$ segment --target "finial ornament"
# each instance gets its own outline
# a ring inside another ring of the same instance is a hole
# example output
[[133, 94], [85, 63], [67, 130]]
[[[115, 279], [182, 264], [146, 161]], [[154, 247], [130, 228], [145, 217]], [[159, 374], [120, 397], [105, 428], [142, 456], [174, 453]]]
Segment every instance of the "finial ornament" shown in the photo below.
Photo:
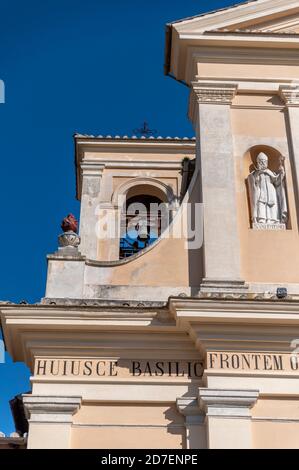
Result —
[[80, 238], [78, 234], [77, 235], [78, 229], [78, 222], [73, 214], [69, 214], [62, 220], [61, 227], [64, 233], [61, 234], [58, 238], [60, 250], [67, 248], [72, 250], [77, 249], [80, 243]]
[[78, 232], [78, 222], [73, 214], [69, 214], [62, 220], [61, 227], [64, 233], [65, 232], [72, 231], [76, 233]]
[[134, 134], [142, 136], [147, 138], [152, 136], [153, 137], [157, 134], [157, 130], [155, 129], [150, 129], [148, 123], [145, 121], [142, 128], [135, 129], [133, 130]]

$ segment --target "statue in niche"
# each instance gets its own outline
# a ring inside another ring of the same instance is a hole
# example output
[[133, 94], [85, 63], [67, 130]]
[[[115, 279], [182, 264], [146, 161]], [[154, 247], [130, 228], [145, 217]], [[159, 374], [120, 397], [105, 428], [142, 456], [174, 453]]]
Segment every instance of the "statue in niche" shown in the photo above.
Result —
[[253, 172], [248, 175], [248, 184], [250, 196], [252, 223], [253, 229], [268, 230], [282, 230], [286, 228], [288, 213], [285, 183], [284, 157], [280, 156], [280, 165], [277, 174], [268, 168], [268, 158], [266, 154], [262, 152], [257, 157], [256, 162], [256, 166]]

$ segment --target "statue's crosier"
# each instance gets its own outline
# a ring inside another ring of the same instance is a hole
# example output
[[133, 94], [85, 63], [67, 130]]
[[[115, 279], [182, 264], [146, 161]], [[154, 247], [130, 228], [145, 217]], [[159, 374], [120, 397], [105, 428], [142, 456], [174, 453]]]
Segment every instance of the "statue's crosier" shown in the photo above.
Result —
[[262, 152], [258, 154], [256, 161], [256, 166], [253, 172], [248, 175], [248, 184], [250, 196], [252, 224], [252, 228], [265, 229], [285, 229], [288, 217], [288, 213], [285, 183], [284, 157], [280, 156], [280, 165], [277, 174], [268, 168], [268, 156]]

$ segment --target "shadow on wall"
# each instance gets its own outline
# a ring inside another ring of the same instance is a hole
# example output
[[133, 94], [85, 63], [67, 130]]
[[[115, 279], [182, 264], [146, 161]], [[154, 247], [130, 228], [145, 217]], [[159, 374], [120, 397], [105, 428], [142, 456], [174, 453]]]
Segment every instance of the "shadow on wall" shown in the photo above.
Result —
[[167, 434], [178, 435], [181, 437], [180, 445], [182, 449], [187, 449], [186, 436], [186, 432], [184, 416], [177, 411], [175, 404], [170, 404], [168, 409], [164, 413], [165, 419], [167, 423]]
[[[200, 285], [204, 276], [204, 258], [202, 242], [203, 242], [203, 213], [198, 214], [198, 209], [200, 206], [195, 205], [202, 202], [200, 180], [200, 173], [195, 171], [194, 179], [190, 184], [190, 193], [188, 203], [191, 203], [191, 214], [188, 212], [188, 226], [192, 230], [196, 231], [196, 235], [201, 241], [201, 246], [197, 248], [197, 243], [193, 244], [191, 239], [188, 245], [188, 255], [189, 277], [189, 285], [191, 289], [191, 296], [196, 296], [198, 293]], [[201, 210], [204, 208], [201, 205]]]

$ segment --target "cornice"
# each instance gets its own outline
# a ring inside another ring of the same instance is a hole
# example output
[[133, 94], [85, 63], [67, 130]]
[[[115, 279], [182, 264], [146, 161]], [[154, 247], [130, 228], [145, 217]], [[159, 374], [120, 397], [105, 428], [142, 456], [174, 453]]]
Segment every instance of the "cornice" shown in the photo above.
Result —
[[80, 409], [82, 398], [73, 396], [72, 397], [56, 396], [45, 396], [23, 395], [23, 401], [27, 419], [31, 422], [42, 422], [65, 423], [72, 423], [72, 416]]
[[299, 107], [299, 85], [295, 85], [293, 86], [281, 86], [280, 89], [280, 93], [279, 93], [281, 98], [287, 107]]
[[196, 143], [196, 138], [188, 139], [190, 138], [176, 139], [137, 139], [116, 139], [112, 137], [109, 138], [93, 136], [83, 136], [81, 137], [76, 137], [75, 141], [78, 153], [80, 147], [96, 147], [102, 151], [105, 149], [127, 149], [125, 150], [131, 149], [136, 152], [136, 148], [141, 149], [155, 149], [155, 151], [159, 151], [159, 149], [176, 150], [180, 151], [182, 149], [191, 149], [195, 147]]
[[105, 168], [105, 164], [103, 162], [93, 161], [83, 160], [80, 165], [81, 170], [83, 175], [85, 176], [89, 176], [98, 177], [102, 176], [103, 172]]
[[[270, 50], [266, 50], [262, 48], [257, 49], [252, 46], [250, 46], [245, 49], [237, 45], [233, 48], [226, 46], [223, 43], [216, 47], [203, 46], [199, 48], [194, 46], [190, 47], [189, 52], [193, 60], [203, 60], [209, 63], [215, 63], [219, 62], [224, 63], [229, 63], [233, 60], [240, 64], [262, 64], [285, 65], [298, 65], [299, 60], [298, 55], [298, 51], [294, 49], [288, 50], [274, 49]], [[282, 77], [274, 77], [270, 79], [274, 81], [282, 80]], [[289, 81], [290, 79], [285, 80]]]
[[102, 159], [89, 161], [90, 160], [85, 159], [81, 162], [80, 166], [83, 171], [84, 175], [88, 175], [94, 171], [98, 174], [103, 172], [104, 169], [145, 169], [143, 170], [152, 169], [181, 169], [181, 161], [176, 160], [166, 161], [161, 159], [161, 160], [150, 162], [139, 160], [129, 161], [108, 159], [104, 159], [101, 154], [98, 156]]
[[232, 31], [227, 32], [223, 31], [212, 31], [214, 32], [198, 33], [199, 32], [181, 34], [180, 37], [181, 41], [189, 42], [191, 46], [195, 46], [195, 41], [197, 42], [196, 46], [199, 47], [200, 43], [207, 46], [214, 46], [221, 43], [225, 46], [233, 45], [237, 47], [252, 47], [256, 46], [268, 48], [268, 47], [277, 48], [291, 48], [298, 49], [299, 45], [299, 38], [298, 34], [290, 33], [280, 34], [276, 33], [250, 32], [242, 31], [244, 32]]
[[177, 409], [185, 418], [185, 423], [187, 427], [191, 425], [203, 425], [205, 420], [205, 416], [200, 408], [198, 399], [195, 397], [181, 397], [176, 399]]
[[250, 409], [254, 406], [258, 399], [259, 395], [259, 390], [238, 390], [232, 389], [232, 390], [204, 388], [199, 388], [199, 397], [200, 407], [206, 412], [208, 416], [235, 417], [250, 417]]
[[[166, 309], [124, 308], [102, 308], [96, 307], [72, 308], [66, 305], [65, 307], [57, 306], [34, 306], [23, 308], [23, 306], [1, 306], [0, 314], [3, 333], [7, 349], [15, 360], [23, 361], [31, 365], [35, 354], [46, 350], [53, 355], [59, 350], [62, 355], [68, 349], [72, 349], [75, 355], [78, 348], [85, 351], [87, 355], [93, 355], [96, 349], [108, 348], [106, 355], [118, 347], [123, 348], [123, 339], [127, 334], [134, 335], [137, 341], [141, 341], [141, 336], [151, 333], [142, 340], [144, 345], [149, 341], [153, 341], [156, 334], [162, 339], [161, 347], [164, 348], [168, 340], [163, 334], [169, 335], [169, 340], [182, 333], [177, 328], [174, 320]], [[188, 341], [187, 337], [183, 334], [182, 340]], [[66, 344], [64, 338], [68, 338]]]
[[[175, 159], [177, 154], [181, 154], [189, 156], [195, 156], [196, 142], [196, 138], [190, 138], [142, 139], [128, 139], [111, 137], [95, 136], [87, 136], [75, 135], [75, 156], [76, 178], [76, 194], [78, 199], [80, 199], [82, 182], [82, 165], [84, 165], [84, 171], [86, 175], [97, 176], [103, 171], [103, 168], [112, 169], [124, 169], [161, 170], [168, 169], [176, 170], [181, 168], [181, 162]], [[119, 154], [127, 154], [140, 152], [140, 157], [137, 159], [135, 154], [133, 160], [121, 160], [111, 159], [110, 155], [105, 157], [105, 153], [115, 152]], [[159, 161], [146, 160], [149, 151], [155, 154], [160, 154], [161, 157]], [[163, 157], [164, 153], [171, 153], [175, 154], [172, 161], [165, 161]], [[91, 160], [84, 155], [89, 152], [98, 153], [99, 159], [94, 158]]]
[[240, 323], [249, 322], [257, 323], [260, 319], [264, 323], [276, 321], [288, 324], [297, 323], [299, 320], [299, 299], [287, 299], [281, 300], [277, 299], [255, 299], [256, 294], [240, 294], [235, 296], [231, 295], [226, 298], [175, 298], [170, 298], [169, 303], [170, 312], [176, 316], [181, 316], [191, 321], [194, 319], [205, 321], [208, 317], [210, 321], [234, 322], [238, 319]]
[[195, 73], [194, 63], [200, 61], [199, 57], [205, 57], [207, 62], [229, 63], [229, 58], [234, 59], [234, 63], [241, 63], [287, 64], [298, 63], [299, 35], [281, 34], [262, 34], [223, 32], [203, 33], [195, 32], [193, 33], [184, 33], [179, 37], [174, 37], [173, 42], [172, 64], [170, 69], [173, 76], [178, 80], [182, 80], [189, 85], [193, 78], [190, 74]]
[[177, 326], [187, 332], [194, 342], [197, 349], [203, 354], [207, 351], [271, 351], [290, 352], [292, 340], [299, 337], [299, 307], [298, 300], [293, 302], [287, 301], [273, 301], [225, 300], [221, 301], [201, 299], [170, 299], [170, 309], [176, 321]]
[[202, 104], [230, 105], [235, 97], [237, 91], [238, 85], [234, 83], [229, 84], [227, 83], [212, 83], [196, 82], [192, 82], [192, 89], [197, 101], [197, 103]]
[[282, 18], [288, 16], [296, 11], [299, 6], [298, 0], [290, 0], [287, 2], [284, 0], [260, 0], [252, 2], [246, 2], [230, 6], [226, 8], [204, 13], [195, 17], [179, 20], [170, 24], [180, 33], [186, 31], [191, 31], [195, 29], [201, 31], [206, 31], [212, 29], [229, 27], [231, 28], [236, 24], [246, 23], [248, 25], [249, 21], [251, 26], [259, 23], [260, 22], [264, 23], [268, 17], [277, 18]]

